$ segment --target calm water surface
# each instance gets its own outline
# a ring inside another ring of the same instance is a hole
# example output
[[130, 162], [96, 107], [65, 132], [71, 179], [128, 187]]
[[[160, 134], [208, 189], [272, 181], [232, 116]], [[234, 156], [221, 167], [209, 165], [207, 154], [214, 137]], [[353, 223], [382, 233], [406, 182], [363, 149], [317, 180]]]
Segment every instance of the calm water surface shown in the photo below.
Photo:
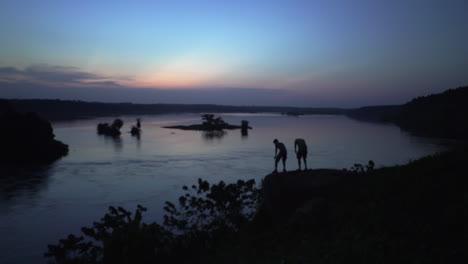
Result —
[[[138, 203], [149, 208], [145, 216], [146, 222], [162, 219], [162, 207], [165, 200], [175, 201], [180, 194], [183, 184], [194, 184], [199, 177], [214, 182], [233, 182], [239, 179], [255, 179], [259, 181], [274, 168], [274, 150], [273, 139], [278, 138], [288, 149], [287, 169], [297, 170], [297, 161], [294, 156], [294, 139], [300, 137], [305, 139], [309, 148], [308, 164], [310, 168], [349, 168], [355, 163], [365, 163], [372, 158], [378, 167], [399, 164], [445, 149], [448, 143], [441, 140], [412, 137], [393, 125], [358, 122], [343, 116], [302, 116], [298, 118], [271, 114], [226, 114], [221, 116], [229, 123], [240, 124], [241, 120], [249, 120], [252, 128], [247, 136], [242, 136], [240, 130], [227, 131], [224, 135], [207, 134], [199, 131], [185, 131], [160, 128], [163, 126], [200, 123], [198, 114], [146, 116], [141, 118], [143, 132], [139, 139], [124, 132], [119, 140], [96, 135], [96, 125], [100, 122], [112, 122], [111, 118], [53, 123], [56, 138], [68, 144], [70, 148], [69, 155], [46, 168], [36, 171], [0, 172], [7, 175], [0, 178], [0, 263], [46, 263], [42, 257], [47, 245], [56, 242], [70, 233], [78, 233], [81, 226], [88, 226], [103, 216], [109, 205], [122, 206], [133, 211]], [[136, 117], [122, 117], [125, 123], [122, 131], [129, 131]]]

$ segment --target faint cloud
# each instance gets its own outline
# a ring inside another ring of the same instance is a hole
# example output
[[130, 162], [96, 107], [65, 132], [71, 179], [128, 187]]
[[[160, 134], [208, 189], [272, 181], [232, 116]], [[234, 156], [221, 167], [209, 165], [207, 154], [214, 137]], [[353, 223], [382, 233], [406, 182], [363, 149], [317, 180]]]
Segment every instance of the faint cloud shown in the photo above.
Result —
[[101, 75], [80, 70], [78, 67], [43, 64], [36, 64], [25, 68], [23, 70], [13, 67], [0, 67], [0, 81], [15, 82], [22, 82], [26, 81], [31, 82], [36, 82], [46, 84], [51, 84], [70, 85], [74, 86], [78, 85], [107, 86], [121, 86], [117, 81], [123, 80], [128, 81], [130, 77], [114, 77]]
[[86, 82], [86, 84], [96, 86], [100, 86], [115, 87], [120, 86], [118, 87], [122, 86], [118, 83], [113, 81], [89, 81], [91, 82]]

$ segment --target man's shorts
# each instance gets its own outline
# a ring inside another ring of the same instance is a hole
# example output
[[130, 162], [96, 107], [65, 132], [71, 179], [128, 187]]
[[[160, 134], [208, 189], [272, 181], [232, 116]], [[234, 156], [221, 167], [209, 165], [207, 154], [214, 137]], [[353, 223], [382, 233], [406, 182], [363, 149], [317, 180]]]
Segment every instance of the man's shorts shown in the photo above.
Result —
[[301, 159], [302, 158], [306, 159], [307, 155], [307, 151], [298, 151], [297, 154], [297, 159]]
[[286, 160], [287, 158], [287, 153], [281, 152], [276, 156], [276, 163], [280, 161], [281, 159]]

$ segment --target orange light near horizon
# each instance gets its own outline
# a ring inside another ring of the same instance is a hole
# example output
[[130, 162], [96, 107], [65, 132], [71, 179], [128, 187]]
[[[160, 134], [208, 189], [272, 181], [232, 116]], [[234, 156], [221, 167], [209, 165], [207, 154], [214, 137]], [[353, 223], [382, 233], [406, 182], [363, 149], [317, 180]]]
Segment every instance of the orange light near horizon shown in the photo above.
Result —
[[218, 80], [219, 76], [226, 72], [226, 66], [220, 63], [202, 59], [186, 56], [173, 61], [167, 64], [155, 71], [144, 75], [137, 83], [142, 86], [147, 87], [179, 88], [190, 88], [213, 85]]
[[210, 75], [201, 73], [193, 72], [159, 72], [149, 77], [144, 81], [148, 86], [155, 87], [178, 88], [185, 88], [196, 87], [205, 84], [207, 84], [210, 79]]

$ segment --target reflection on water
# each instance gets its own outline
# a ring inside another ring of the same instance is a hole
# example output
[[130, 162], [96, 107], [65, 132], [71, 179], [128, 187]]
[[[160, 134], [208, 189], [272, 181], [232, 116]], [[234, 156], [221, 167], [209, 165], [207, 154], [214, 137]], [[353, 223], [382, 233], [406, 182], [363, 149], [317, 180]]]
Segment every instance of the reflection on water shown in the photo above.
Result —
[[121, 137], [119, 136], [113, 137], [111, 136], [99, 135], [100, 139], [101, 137], [103, 141], [104, 140], [105, 145], [112, 145], [113, 149], [118, 152], [122, 151], [123, 145], [123, 141]]
[[[32, 198], [41, 191], [46, 188], [51, 174], [51, 166], [42, 166], [44, 167], [28, 168], [2, 168], [0, 171], [0, 204], [5, 205], [12, 203], [6, 203], [4, 202], [26, 196]], [[3, 205], [0, 209], [4, 209]]]
[[141, 146], [141, 136], [142, 132], [141, 132], [133, 135], [132, 134], [132, 138], [136, 139], [136, 144], [139, 149]]
[[140, 133], [132, 134], [132, 137], [136, 138], [139, 142], [141, 139], [141, 131]]
[[[88, 226], [94, 221], [101, 218], [109, 205], [120, 206], [133, 210], [138, 203], [150, 208], [146, 215], [148, 221], [161, 220], [165, 200], [175, 201], [181, 193], [181, 186], [194, 184], [199, 177], [212, 182], [233, 182], [239, 179], [256, 179], [258, 183], [265, 175], [273, 170], [274, 147], [272, 141], [277, 138], [286, 145], [290, 157], [287, 161], [287, 168], [292, 170], [298, 167], [294, 154], [294, 139], [305, 138], [309, 149], [308, 162], [309, 168], [349, 168], [355, 163], [365, 163], [372, 158], [378, 167], [405, 163], [410, 160], [444, 149], [440, 140], [412, 137], [394, 125], [363, 123], [340, 116], [302, 116], [294, 118], [272, 114], [226, 114], [221, 116], [227, 123], [238, 124], [247, 119], [253, 128], [245, 134], [232, 129], [226, 133], [207, 133], [199, 131], [188, 131], [160, 128], [171, 125], [188, 125], [199, 123], [199, 114], [145, 116], [141, 138], [133, 137], [127, 132], [116, 138], [95, 135], [96, 125], [110, 117], [53, 124], [56, 138], [70, 145], [69, 155], [47, 168], [33, 172], [22, 171], [3, 173], [0, 182], [0, 246], [0, 263], [46, 263], [42, 256], [48, 243], [53, 243], [71, 233], [78, 233], [81, 226]], [[121, 117], [125, 124], [132, 124], [136, 117]], [[128, 131], [130, 125], [124, 125], [122, 131]]]
[[244, 139], [247, 137], [248, 137], [248, 129], [246, 129], [242, 128], [241, 131], [241, 138]]
[[215, 139], [219, 140], [225, 136], [226, 136], [228, 132], [221, 130], [214, 130], [212, 131], [202, 131], [202, 138], [207, 141], [211, 141]]

